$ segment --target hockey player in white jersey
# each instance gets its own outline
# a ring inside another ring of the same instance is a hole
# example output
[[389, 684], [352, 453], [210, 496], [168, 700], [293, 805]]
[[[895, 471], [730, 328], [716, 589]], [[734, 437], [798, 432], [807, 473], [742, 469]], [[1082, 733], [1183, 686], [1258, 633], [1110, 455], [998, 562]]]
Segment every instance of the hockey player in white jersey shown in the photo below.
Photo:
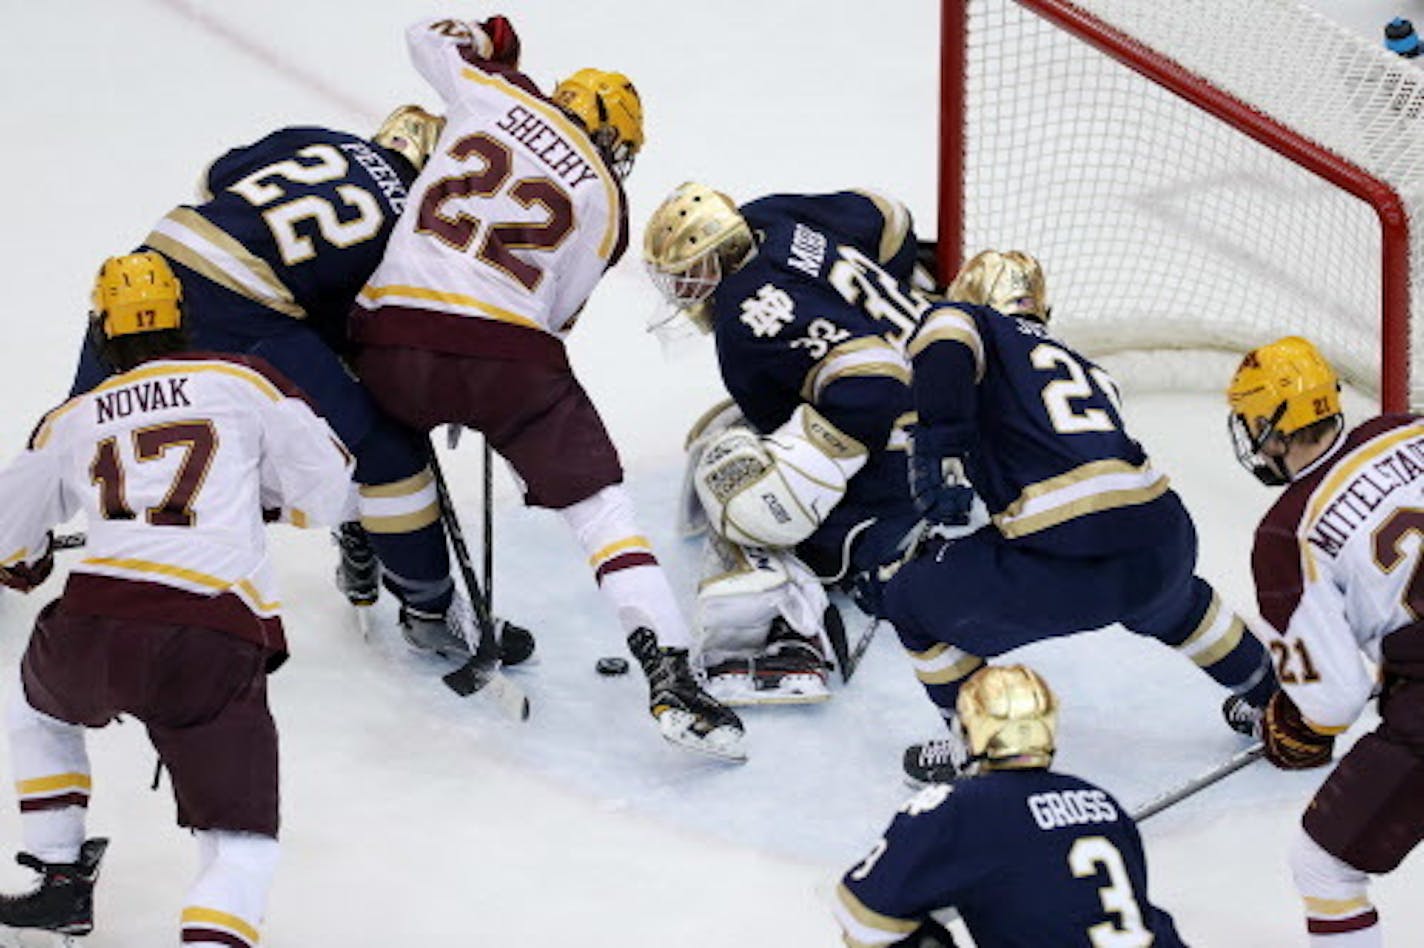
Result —
[[96, 281], [92, 322], [102, 353], [118, 374], [46, 414], [24, 451], [0, 476], [0, 582], [28, 592], [52, 570], [51, 529], [81, 511], [89, 521], [85, 554], [69, 576], [62, 595], [39, 613], [6, 717], [25, 851], [17, 859], [42, 877], [34, 892], [0, 898], [0, 925], [82, 936], [93, 928], [93, 890], [107, 839], [85, 839], [91, 781], [83, 729], [104, 726], [123, 712], [143, 721], [174, 788], [178, 823], [195, 831], [200, 867], [181, 913], [184, 945], [255, 947], [279, 847], [277, 734], [266, 698], [266, 676], [286, 659], [287, 649], [264, 531], [264, 508], [280, 508], [292, 524], [336, 523], [347, 498], [352, 459], [326, 423], [313, 413], [287, 381], [258, 358], [187, 353], [180, 285], [164, 258], [149, 250], [106, 260]]
[[1310, 945], [1320, 948], [1377, 948], [1384, 943], [1378, 913], [1368, 897], [1369, 874], [1390, 873], [1424, 837], [1424, 559], [1424, 418], [1413, 414], [1380, 415], [1346, 432], [1336, 373], [1307, 340], [1289, 336], [1247, 354], [1229, 385], [1230, 426], [1239, 460], [1266, 485], [1286, 488], [1258, 526], [1251, 560], [1260, 611], [1268, 625], [1281, 688], [1267, 705], [1261, 729], [1268, 759], [1283, 769], [1304, 769], [1331, 764], [1335, 739], [1359, 718], [1379, 681], [1380, 726], [1357, 740], [1320, 787], [1300, 822], [1290, 855], [1291, 870], [1304, 904]]
[[688, 664], [690, 634], [662, 568], [638, 527], [616, 451], [592, 402], [570, 369], [564, 343], [599, 279], [627, 249], [627, 210], [621, 183], [643, 142], [641, 101], [632, 83], [622, 74], [586, 68], [566, 78], [548, 98], [518, 68], [520, 42], [507, 18], [496, 16], [477, 24], [448, 19], [417, 22], [406, 34], [413, 62], [445, 102], [446, 127], [391, 237], [384, 260], [359, 296], [352, 320], [361, 378], [386, 413], [422, 432], [448, 423], [477, 429], [516, 472], [528, 505], [555, 509], [573, 531], [650, 682], [650, 708], [664, 736], [674, 743], [727, 759], [743, 760], [741, 721], [702, 690]]

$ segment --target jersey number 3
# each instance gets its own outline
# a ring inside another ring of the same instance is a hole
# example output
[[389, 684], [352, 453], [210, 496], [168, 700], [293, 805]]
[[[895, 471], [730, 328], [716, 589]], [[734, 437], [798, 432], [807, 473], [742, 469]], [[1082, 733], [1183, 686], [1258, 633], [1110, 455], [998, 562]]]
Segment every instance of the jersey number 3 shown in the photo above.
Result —
[[1145, 948], [1154, 942], [1153, 935], [1144, 927], [1141, 911], [1120, 852], [1107, 838], [1100, 836], [1078, 838], [1074, 843], [1068, 857], [1069, 867], [1075, 878], [1096, 877], [1101, 871], [1107, 874], [1108, 885], [1099, 888], [1099, 897], [1104, 911], [1117, 917], [1117, 922], [1102, 922], [1090, 928], [1087, 933], [1093, 948]]

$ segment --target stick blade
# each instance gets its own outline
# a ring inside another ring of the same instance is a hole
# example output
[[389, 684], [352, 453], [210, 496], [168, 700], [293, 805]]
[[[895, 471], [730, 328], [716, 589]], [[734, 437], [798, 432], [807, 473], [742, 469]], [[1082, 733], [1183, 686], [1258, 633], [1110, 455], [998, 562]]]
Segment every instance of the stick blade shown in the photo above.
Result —
[[522, 688], [500, 672], [498, 662], [491, 662], [477, 656], [468, 660], [464, 665], [444, 675], [442, 679], [451, 690], [464, 698], [478, 693], [490, 699], [504, 715], [514, 720], [525, 721], [530, 717], [531, 709], [530, 703]]

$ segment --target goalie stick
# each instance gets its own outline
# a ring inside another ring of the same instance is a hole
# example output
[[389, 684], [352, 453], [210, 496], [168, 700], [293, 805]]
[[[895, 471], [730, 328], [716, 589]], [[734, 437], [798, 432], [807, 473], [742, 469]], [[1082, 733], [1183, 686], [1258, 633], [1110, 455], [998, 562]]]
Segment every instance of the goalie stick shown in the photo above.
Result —
[[1257, 741], [1197, 776], [1165, 791], [1131, 811], [1131, 818], [1139, 823], [1183, 801], [1260, 759], [1265, 755], [1263, 742]]
[[491, 696], [505, 714], [518, 720], [528, 720], [531, 705], [522, 689], [500, 672], [498, 627], [476, 577], [458, 517], [455, 511], [441, 467], [432, 445], [429, 461], [434, 477], [440, 511], [479, 629], [480, 637], [474, 653], [461, 667], [444, 675], [442, 680], [454, 691], [464, 697], [481, 691]]

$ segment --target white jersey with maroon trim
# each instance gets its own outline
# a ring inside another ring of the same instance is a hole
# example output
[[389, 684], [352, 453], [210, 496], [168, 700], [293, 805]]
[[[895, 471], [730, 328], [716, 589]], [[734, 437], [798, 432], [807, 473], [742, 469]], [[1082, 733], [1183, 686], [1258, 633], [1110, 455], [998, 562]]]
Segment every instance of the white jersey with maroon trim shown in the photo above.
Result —
[[1280, 681], [1310, 723], [1325, 732], [1341, 732], [1357, 718], [1368, 700], [1375, 681], [1360, 655], [1378, 663], [1382, 638], [1424, 617], [1424, 419], [1409, 415], [1375, 417], [1342, 437], [1339, 445], [1289, 486], [1258, 527], [1252, 559], [1260, 611], [1278, 637], [1267, 642], [1276, 659]]
[[191, 354], [145, 363], [52, 410], [36, 428], [27, 450], [0, 473], [0, 566], [31, 560], [44, 553], [46, 531], [82, 511], [89, 522], [84, 558], [72, 568], [71, 585], [80, 576], [156, 584], [207, 598], [231, 593], [259, 619], [275, 616], [279, 603], [265, 541], [262, 507], [284, 506], [294, 524], [337, 522], [347, 496], [352, 460], [331, 429], [304, 402], [286, 380], [259, 359]]
[[445, 100], [447, 125], [427, 165], [411, 189], [411, 199], [396, 226], [383, 261], [357, 299], [365, 310], [383, 308], [424, 311], [540, 330], [562, 339], [605, 270], [619, 258], [627, 243], [626, 204], [620, 185], [592, 144], [587, 134], [516, 70], [481, 59], [457, 37], [463, 24], [429, 19], [407, 30], [413, 64]]

